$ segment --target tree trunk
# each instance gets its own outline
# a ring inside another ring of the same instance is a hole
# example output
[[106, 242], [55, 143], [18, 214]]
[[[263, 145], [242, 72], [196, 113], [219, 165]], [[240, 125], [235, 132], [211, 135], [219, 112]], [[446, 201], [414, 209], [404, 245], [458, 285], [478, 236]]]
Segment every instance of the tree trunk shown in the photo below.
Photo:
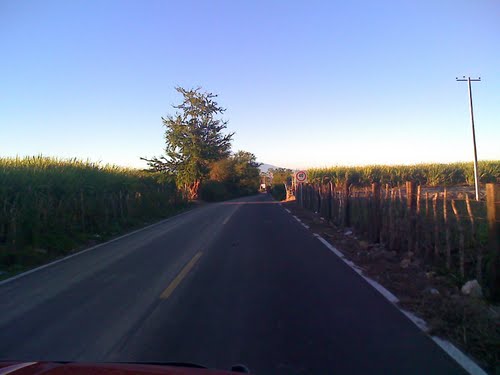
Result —
[[189, 185], [188, 186], [188, 199], [190, 200], [194, 200], [198, 199], [200, 183], [202, 181], [198, 180], [196, 180]]

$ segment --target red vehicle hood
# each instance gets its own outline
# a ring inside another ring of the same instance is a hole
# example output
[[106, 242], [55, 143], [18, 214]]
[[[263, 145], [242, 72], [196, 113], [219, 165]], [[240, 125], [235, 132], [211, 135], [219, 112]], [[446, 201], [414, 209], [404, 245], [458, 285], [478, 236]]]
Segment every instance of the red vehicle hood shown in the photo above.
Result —
[[0, 375], [36, 375], [40, 374], [49, 375], [67, 375], [72, 374], [76, 375], [99, 374], [106, 375], [131, 374], [148, 375], [157, 374], [180, 375], [228, 375], [236, 373], [225, 371], [163, 365], [106, 363], [68, 363], [46, 362], [0, 362]]

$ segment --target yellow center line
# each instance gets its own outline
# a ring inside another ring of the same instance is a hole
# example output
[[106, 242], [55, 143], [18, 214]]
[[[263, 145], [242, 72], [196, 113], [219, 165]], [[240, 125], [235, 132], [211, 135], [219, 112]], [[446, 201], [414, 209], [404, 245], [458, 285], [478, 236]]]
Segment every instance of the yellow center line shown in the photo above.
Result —
[[163, 292], [160, 296], [160, 299], [167, 299], [172, 294], [175, 289], [182, 281], [193, 267], [202, 255], [202, 252], [198, 252], [182, 270], [170, 284]]

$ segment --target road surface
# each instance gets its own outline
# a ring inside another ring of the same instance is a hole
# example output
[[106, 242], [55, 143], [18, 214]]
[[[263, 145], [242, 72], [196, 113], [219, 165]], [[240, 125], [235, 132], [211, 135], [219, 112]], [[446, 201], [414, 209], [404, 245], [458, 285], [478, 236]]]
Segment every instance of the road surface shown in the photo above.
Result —
[[136, 361], [179, 361], [200, 363], [210, 367], [226, 369], [236, 363], [244, 363], [257, 374], [464, 374], [463, 370], [410, 321], [267, 195], [262, 195], [204, 206], [7, 283], [0, 285], [0, 358], [23, 360]]

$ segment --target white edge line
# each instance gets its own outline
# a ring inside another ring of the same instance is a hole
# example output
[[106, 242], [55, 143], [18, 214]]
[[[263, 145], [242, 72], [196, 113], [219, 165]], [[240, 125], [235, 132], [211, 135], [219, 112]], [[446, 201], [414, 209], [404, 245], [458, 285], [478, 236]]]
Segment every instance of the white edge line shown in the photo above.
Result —
[[363, 275], [362, 275], [365, 280], [375, 289], [381, 294], [389, 301], [394, 304], [399, 302], [399, 299], [393, 294], [380, 284], [374, 280], [370, 278]]
[[41, 266], [27, 271], [4, 280], [0, 281], [0, 286], [8, 283], [20, 278], [54, 265], [58, 263], [63, 262], [69, 259], [106, 245], [127, 237], [139, 232], [153, 227], [162, 224], [175, 218], [177, 218], [188, 213], [193, 212], [192, 208], [191, 210], [186, 211], [162, 220], [158, 222], [136, 230], [102, 243], [80, 251]]
[[344, 259], [344, 257], [343, 253], [342, 253], [334, 247], [332, 245], [319, 235], [315, 233], [316, 234], [312, 234], [316, 237], [329, 249], [336, 254], [339, 258]]
[[368, 283], [380, 293], [388, 300], [392, 303], [396, 303], [400, 300], [393, 294], [376, 281], [368, 277], [364, 276], [359, 268], [351, 261], [345, 258], [343, 254], [318, 234], [313, 235], [318, 238], [324, 245], [338, 256], [352, 269], [357, 273], [363, 277]]
[[469, 374], [476, 375], [486, 375], [488, 374], [466, 355], [452, 344], [448, 341], [435, 336], [431, 336], [432, 340], [451, 357], [465, 369]]
[[[362, 270], [351, 261], [346, 259], [342, 253], [322, 237], [319, 234], [313, 233], [314, 236], [357, 273], [390, 302], [421, 330], [426, 334], [428, 331], [428, 326], [426, 322], [412, 313], [402, 309], [397, 304], [400, 300], [393, 294], [377, 282], [363, 275]], [[430, 336], [435, 343], [471, 375], [487, 375], [487, 373], [465, 354], [448, 341], [435, 336]], [[292, 215], [299, 223], [303, 224], [297, 216]], [[291, 214], [291, 210], [285, 209], [285, 210]]]
[[399, 308], [402, 313], [407, 316], [408, 320], [409, 319], [418, 327], [423, 331], [427, 333], [428, 331], [429, 333], [429, 328], [425, 320], [406, 310]]
[[291, 213], [291, 211], [289, 209], [285, 208], [285, 211], [289, 213]]
[[[363, 275], [361, 270], [353, 264], [354, 263], [346, 259], [343, 254], [318, 234], [312, 234], [316, 237], [329, 249], [334, 253], [364, 279], [390, 302], [421, 330], [426, 334], [428, 331], [428, 326], [426, 322], [412, 313], [402, 309], [395, 304], [399, 301], [397, 297], [377, 282]], [[473, 375], [487, 375], [487, 373], [465, 354], [451, 343], [448, 341], [435, 336], [431, 336], [431, 339], [444, 351], [470, 374]]]
[[26, 363], [13, 364], [15, 365], [8, 366], [0, 369], [0, 375], [6, 375], [15, 372], [20, 369], [28, 367], [38, 363], [39, 362], [24, 362]]
[[301, 224], [304, 228], [309, 229], [310, 227], [301, 221], [297, 216], [293, 215], [292, 215], [295, 220]]

